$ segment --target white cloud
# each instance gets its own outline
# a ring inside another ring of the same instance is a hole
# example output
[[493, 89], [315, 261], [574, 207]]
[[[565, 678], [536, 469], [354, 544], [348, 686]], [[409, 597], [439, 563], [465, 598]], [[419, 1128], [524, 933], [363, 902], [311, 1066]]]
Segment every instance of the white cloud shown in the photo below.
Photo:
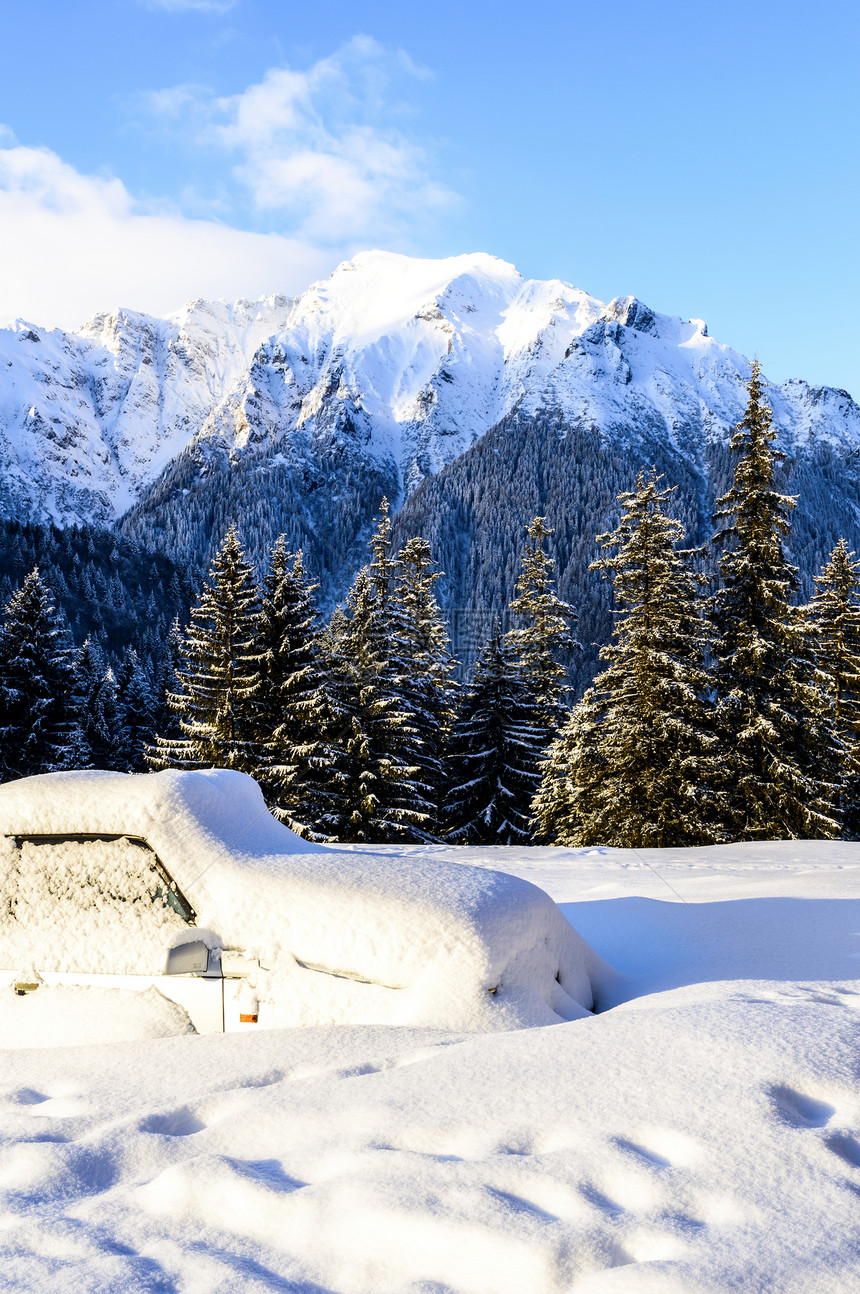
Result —
[[[0, 321], [20, 315], [36, 322], [75, 326], [95, 312], [119, 305], [163, 315], [194, 296], [234, 297], [300, 291], [333, 268], [337, 261], [369, 245], [421, 251], [421, 234], [458, 200], [434, 175], [426, 151], [394, 125], [410, 116], [408, 91], [431, 75], [405, 55], [361, 35], [305, 71], [278, 67], [239, 94], [220, 98], [201, 85], [176, 86], [147, 95], [148, 113], [184, 136], [215, 170], [211, 194], [195, 185], [180, 197], [187, 210], [245, 221], [249, 204], [275, 233], [249, 233], [213, 219], [189, 219], [177, 207], [134, 199], [120, 179], [81, 174], [48, 149], [22, 146], [0, 124]], [[168, 7], [211, 5], [211, 0], [158, 0]]]
[[[147, 210], [134, 201], [119, 179], [82, 175], [49, 150], [13, 145], [0, 148], [0, 318], [6, 321], [19, 315], [38, 323], [74, 327], [99, 310], [121, 305], [161, 315], [198, 296], [235, 298], [276, 292], [295, 293], [331, 270], [339, 256], [302, 238], [244, 232], [212, 221], [186, 219], [176, 212]], [[8, 140], [0, 131], [0, 145]]]
[[400, 89], [432, 76], [401, 51], [387, 49], [370, 37], [358, 36], [305, 71], [284, 67], [269, 69], [262, 81], [233, 96], [219, 98], [198, 86], [181, 86], [149, 95], [148, 108], [165, 120], [184, 121], [199, 141], [234, 158], [233, 175], [249, 193], [258, 212], [279, 213], [294, 234], [320, 242], [350, 241], [381, 243], [420, 232], [457, 203], [457, 195], [433, 177], [431, 161], [425, 149], [398, 129], [394, 120], [409, 114]]

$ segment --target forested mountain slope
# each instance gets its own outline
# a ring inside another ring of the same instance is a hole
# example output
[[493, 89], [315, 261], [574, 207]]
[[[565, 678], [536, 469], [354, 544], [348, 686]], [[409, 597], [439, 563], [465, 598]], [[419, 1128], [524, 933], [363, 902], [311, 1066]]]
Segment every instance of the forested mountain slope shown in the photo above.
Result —
[[[569, 426], [555, 416], [528, 418], [514, 415], [483, 437], [479, 443], [421, 486], [408, 498], [395, 519], [396, 542], [418, 532], [428, 538], [446, 574], [437, 590], [450, 618], [455, 649], [470, 660], [487, 639], [494, 614], [503, 616], [513, 593], [527, 524], [534, 515], [543, 515], [555, 532], [552, 542], [561, 596], [579, 609], [578, 637], [584, 650], [572, 663], [574, 679], [588, 681], [596, 665], [596, 645], [609, 641], [612, 625], [610, 586], [587, 568], [597, 555], [596, 534], [612, 528], [620, 516], [616, 495], [632, 488], [639, 466], [654, 465], [676, 489], [671, 502], [672, 513], [684, 523], [688, 547], [703, 546], [695, 563], [703, 570], [715, 569], [713, 510], [716, 496], [728, 487], [732, 475], [727, 443], [716, 439], [703, 442], [701, 455], [687, 457], [655, 434], [632, 443], [606, 436], [591, 426]], [[804, 599], [813, 593], [811, 576], [821, 568], [840, 536], [846, 536], [850, 548], [860, 551], [860, 489], [855, 451], [815, 440], [796, 449], [781, 473], [778, 488], [798, 497], [787, 550], [799, 569]]]

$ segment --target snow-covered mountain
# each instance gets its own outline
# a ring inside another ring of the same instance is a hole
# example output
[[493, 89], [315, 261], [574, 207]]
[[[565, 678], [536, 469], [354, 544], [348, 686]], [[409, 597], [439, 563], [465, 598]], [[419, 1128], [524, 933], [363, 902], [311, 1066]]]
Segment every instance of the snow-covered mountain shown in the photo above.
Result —
[[[557, 528], [555, 551], [562, 592], [582, 608], [582, 641], [604, 641], [610, 629], [607, 593], [588, 572], [596, 534], [611, 521], [618, 491], [630, 488], [641, 465], [655, 463], [678, 488], [674, 502], [692, 543], [710, 532], [713, 498], [729, 479], [728, 438], [746, 403], [747, 358], [709, 336], [704, 323], [660, 315], [630, 296], [605, 304], [566, 283], [524, 280], [513, 266], [483, 253], [432, 261], [367, 251], [297, 298], [273, 297], [254, 302], [194, 302], [166, 321], [124, 311], [99, 316], [75, 334], [20, 324], [0, 334], [0, 515], [118, 525], [127, 534], [184, 562], [205, 562], [231, 519], [238, 520], [251, 556], [262, 565], [272, 540], [283, 531], [292, 547], [302, 546], [328, 604], [341, 596], [364, 555], [364, 541], [383, 492], [399, 505], [399, 537], [419, 531], [430, 538], [448, 576], [439, 590], [450, 608], [502, 608], [512, 592], [525, 523], [538, 512]], [[801, 496], [790, 542], [805, 583], [841, 533], [860, 548], [860, 408], [846, 392], [794, 380], [767, 388], [787, 462], [784, 485]]]
[[[513, 266], [483, 253], [432, 261], [370, 251], [340, 265], [329, 280], [314, 284], [296, 300], [276, 296], [256, 302], [193, 302], [165, 321], [124, 310], [98, 316], [75, 334], [21, 324], [0, 333], [0, 449], [5, 477], [3, 507], [58, 522], [115, 520], [140, 499], [162, 470], [184, 450], [194, 450], [198, 463], [260, 450], [303, 468], [329, 459], [374, 464], [406, 494], [512, 413], [525, 416], [554, 414], [567, 424], [589, 423], [606, 436], [634, 439], [659, 435], [686, 457], [699, 457], [708, 439], [723, 441], [743, 408], [747, 360], [709, 336], [704, 323], [660, 316], [630, 297], [605, 304], [561, 281], [524, 281]], [[838, 448], [860, 447], [860, 410], [846, 393], [794, 381], [770, 388], [769, 395], [789, 453], [822, 438]]]
[[193, 302], [165, 321], [123, 309], [97, 316], [76, 333], [44, 329], [22, 322], [0, 332], [0, 460], [3, 469], [2, 504], [5, 514], [18, 513], [64, 525], [89, 521], [109, 523], [121, 516], [146, 487], [198, 432], [213, 409], [246, 375], [260, 344], [282, 328], [294, 303], [283, 296], [252, 302]]

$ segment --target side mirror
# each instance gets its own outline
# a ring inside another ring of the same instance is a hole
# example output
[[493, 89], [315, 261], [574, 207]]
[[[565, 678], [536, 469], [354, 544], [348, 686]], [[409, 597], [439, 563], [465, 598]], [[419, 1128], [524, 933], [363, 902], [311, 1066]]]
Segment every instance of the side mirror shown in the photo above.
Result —
[[206, 974], [209, 964], [209, 950], [203, 941], [195, 941], [179, 945], [168, 950], [164, 971], [164, 975], [199, 974]]

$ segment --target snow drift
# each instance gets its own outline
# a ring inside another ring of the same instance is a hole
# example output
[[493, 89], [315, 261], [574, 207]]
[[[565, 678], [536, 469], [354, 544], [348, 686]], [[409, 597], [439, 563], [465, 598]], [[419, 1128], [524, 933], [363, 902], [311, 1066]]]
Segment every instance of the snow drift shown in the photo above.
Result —
[[[305, 843], [271, 816], [253, 779], [228, 770], [168, 771], [143, 775], [97, 772], [55, 773], [0, 786], [0, 836], [7, 838], [0, 862], [6, 896], [0, 929], [4, 949], [22, 958], [34, 932], [52, 928], [67, 969], [112, 973], [158, 973], [151, 960], [179, 942], [203, 939], [215, 951], [238, 949], [254, 963], [241, 992], [258, 1007], [260, 1025], [271, 1027], [341, 1023], [386, 1023], [468, 1030], [512, 1029], [586, 1016], [612, 972], [568, 924], [550, 897], [529, 882], [498, 872], [457, 865], [425, 855], [396, 856], [341, 850]], [[131, 903], [111, 885], [111, 873], [92, 864], [97, 841], [69, 840], [83, 835], [145, 842], [193, 912], [181, 915], [164, 902], [163, 883], [141, 880], [138, 844], [111, 854], [113, 868], [127, 866], [135, 892]], [[92, 964], [91, 930], [125, 920], [119, 964]], [[87, 919], [70, 922], [57, 897], [75, 874], [88, 888]], [[32, 881], [37, 850], [50, 850], [51, 883]], [[137, 917], [154, 905], [159, 917], [144, 927]]]

